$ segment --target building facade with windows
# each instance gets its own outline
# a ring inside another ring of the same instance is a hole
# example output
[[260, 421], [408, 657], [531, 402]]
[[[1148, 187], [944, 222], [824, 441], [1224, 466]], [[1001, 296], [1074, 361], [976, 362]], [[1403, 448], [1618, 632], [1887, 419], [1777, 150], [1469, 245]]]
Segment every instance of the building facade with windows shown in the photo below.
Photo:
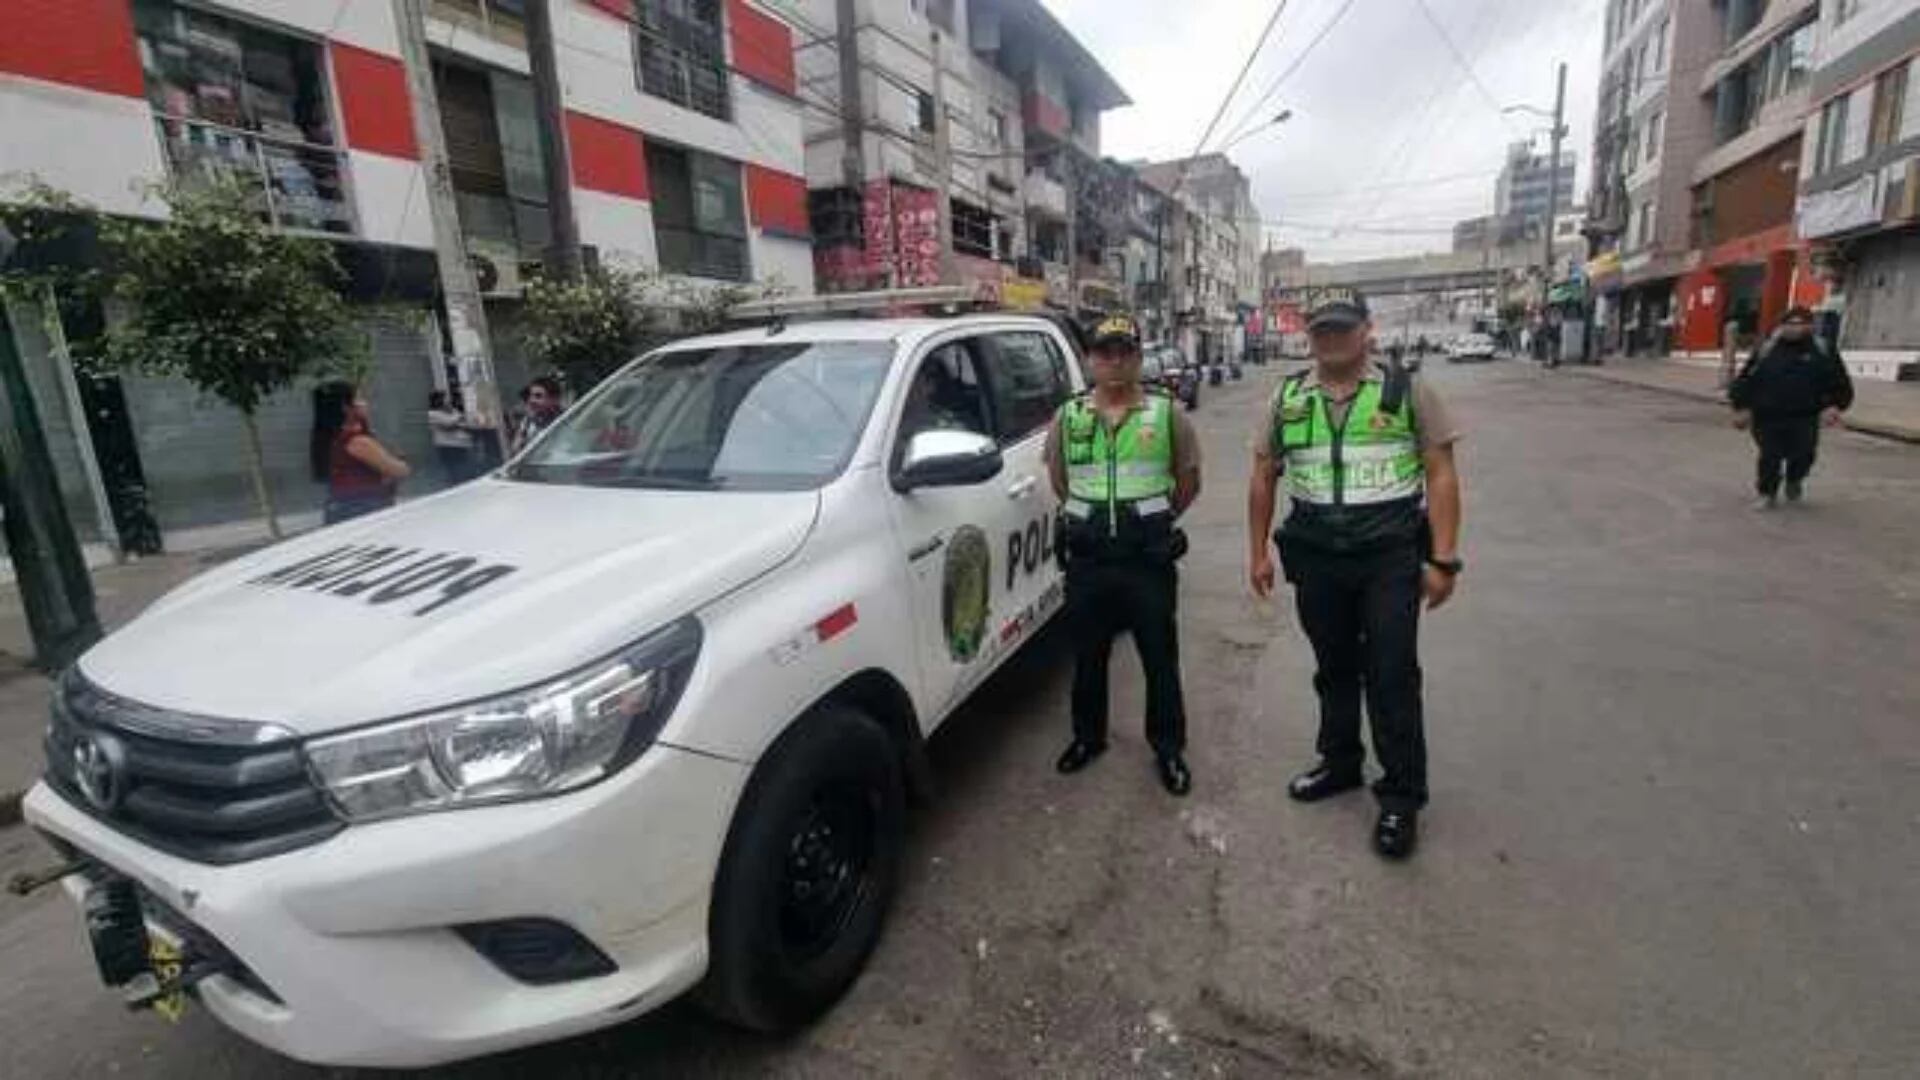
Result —
[[1681, 351], [1718, 350], [1730, 325], [1749, 337], [1770, 334], [1789, 305], [1818, 302], [1823, 292], [1792, 225], [1804, 119], [1808, 107], [1819, 3], [1815, 0], [1729, 0], [1711, 6], [1721, 44], [1718, 55], [1692, 81], [1691, 90], [1712, 113], [1711, 139], [1693, 166], [1690, 192], [1692, 257], [1678, 288], [1674, 346]]
[[[148, 218], [163, 212], [147, 188], [168, 178], [226, 177], [254, 191], [274, 226], [335, 241], [376, 358], [370, 391], [382, 436], [409, 458], [432, 459], [423, 413], [428, 390], [447, 384], [431, 221], [393, 4], [371, 0], [326, 5], [281, 0], [15, 0], [0, 6], [0, 159], [6, 172], [36, 179], [114, 214]], [[769, 281], [810, 293], [813, 273], [792, 31], [783, 20], [745, 0], [553, 0], [552, 14], [563, 93], [573, 204], [583, 241], [604, 261], [626, 261], [703, 283]], [[519, 0], [430, 0], [426, 25], [463, 238], [490, 304], [500, 381], [510, 392], [528, 374], [513, 359], [511, 315], [524, 275], [546, 247], [548, 201]], [[252, 514], [238, 419], [176, 380], [128, 376], [78, 390], [119, 403], [112, 409], [66, 408], [60, 384], [75, 377], [54, 355], [64, 327], [36, 312], [14, 313], [77, 522], [111, 519], [83, 477], [89, 470], [135, 477], [163, 530], [234, 520]], [[303, 466], [309, 414], [304, 394], [283, 394], [262, 411], [271, 485], [281, 506], [309, 510], [322, 498]]]
[[[1038, 0], [857, 0], [852, 27], [843, 28], [838, 0], [806, 0], [790, 5], [803, 39], [797, 51], [817, 277], [825, 291], [917, 286], [952, 281], [999, 289], [1013, 306], [1049, 305], [1081, 314], [1114, 306], [1124, 283], [1108, 274], [1107, 251], [1125, 244], [1128, 186], [1100, 157], [1099, 114], [1129, 100], [1114, 80]], [[944, 197], [951, 219], [952, 249], [942, 246], [939, 212]], [[942, 101], [949, 152], [943, 161], [935, 135]]]
[[1721, 53], [1723, 37], [1713, 4], [1705, 0], [1609, 0], [1604, 17], [1604, 50], [1586, 228], [1591, 256], [1587, 270], [1594, 297], [1593, 324], [1599, 351], [1642, 351], [1665, 347], [1677, 318], [1676, 283], [1689, 270], [1692, 248], [1690, 201], [1694, 164], [1711, 144], [1713, 112], [1692, 87]]
[[1827, 307], [1839, 317], [1840, 342], [1850, 360], [1897, 366], [1920, 348], [1920, 3], [1913, 0], [1850, 0], [1825, 5], [1819, 22], [1798, 186], [1797, 225], [1800, 236], [1813, 244], [1814, 267], [1834, 285]]
[[1184, 210], [1184, 236], [1179, 260], [1168, 268], [1179, 284], [1173, 316], [1175, 342], [1191, 356], [1215, 360], [1239, 355], [1245, 345], [1247, 321], [1261, 305], [1261, 220], [1246, 177], [1224, 154], [1212, 153], [1193, 158], [1134, 165], [1141, 179]]

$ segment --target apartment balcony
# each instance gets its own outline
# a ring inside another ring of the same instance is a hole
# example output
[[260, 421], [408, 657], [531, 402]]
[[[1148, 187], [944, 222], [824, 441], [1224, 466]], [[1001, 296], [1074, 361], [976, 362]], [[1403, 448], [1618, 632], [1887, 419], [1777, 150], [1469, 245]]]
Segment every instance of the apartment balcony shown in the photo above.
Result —
[[1066, 220], [1068, 205], [1065, 184], [1037, 170], [1028, 173], [1025, 180], [1025, 204], [1029, 212], [1061, 221]]
[[155, 124], [172, 175], [184, 185], [234, 182], [269, 223], [279, 229], [347, 234], [354, 233], [354, 220], [347, 196], [344, 154], [334, 147], [312, 144], [297, 139], [264, 135], [179, 116], [155, 114]]

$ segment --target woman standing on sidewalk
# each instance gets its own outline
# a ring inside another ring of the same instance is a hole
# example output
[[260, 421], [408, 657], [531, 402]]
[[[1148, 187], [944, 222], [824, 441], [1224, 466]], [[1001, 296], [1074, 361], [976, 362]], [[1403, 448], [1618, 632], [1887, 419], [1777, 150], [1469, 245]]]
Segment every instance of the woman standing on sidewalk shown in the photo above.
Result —
[[315, 480], [328, 484], [323, 523], [330, 525], [392, 506], [398, 482], [410, 476], [410, 466], [387, 450], [372, 434], [368, 402], [351, 383], [333, 380], [314, 389], [314, 420], [310, 444], [310, 469]]

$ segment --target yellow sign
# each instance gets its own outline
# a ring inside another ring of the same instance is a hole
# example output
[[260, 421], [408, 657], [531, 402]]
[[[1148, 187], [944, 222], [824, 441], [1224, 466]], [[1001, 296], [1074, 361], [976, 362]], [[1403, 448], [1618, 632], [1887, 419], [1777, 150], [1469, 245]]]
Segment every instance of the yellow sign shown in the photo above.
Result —
[[1012, 310], [1035, 311], [1043, 309], [1047, 306], [1048, 286], [1045, 281], [1026, 278], [1011, 278], [1001, 285], [1001, 301], [1005, 307]]

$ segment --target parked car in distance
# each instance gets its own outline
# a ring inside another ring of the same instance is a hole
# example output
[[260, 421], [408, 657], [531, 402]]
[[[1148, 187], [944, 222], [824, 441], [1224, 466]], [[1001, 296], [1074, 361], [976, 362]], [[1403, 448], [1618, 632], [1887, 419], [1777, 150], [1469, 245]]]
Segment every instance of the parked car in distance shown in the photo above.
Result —
[[1160, 387], [1191, 410], [1197, 407], [1201, 375], [1198, 367], [1190, 362], [1178, 347], [1170, 345], [1148, 345], [1143, 352], [1142, 381], [1147, 384]]
[[1447, 356], [1448, 362], [1455, 363], [1494, 360], [1496, 353], [1496, 348], [1491, 336], [1479, 333], [1469, 333], [1456, 338], [1448, 347]]

